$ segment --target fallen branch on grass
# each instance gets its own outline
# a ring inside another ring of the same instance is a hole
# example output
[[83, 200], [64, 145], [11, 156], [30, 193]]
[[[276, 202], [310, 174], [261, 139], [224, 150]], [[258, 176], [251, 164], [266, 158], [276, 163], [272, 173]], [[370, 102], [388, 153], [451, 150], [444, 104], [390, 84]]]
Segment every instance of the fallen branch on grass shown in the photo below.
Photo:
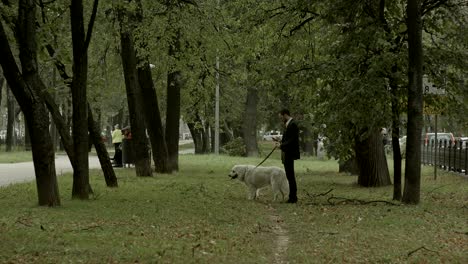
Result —
[[[367, 201], [356, 199], [352, 199], [348, 198], [338, 197], [331, 195], [327, 200], [328, 204], [334, 206], [340, 204], [348, 204], [361, 205], [365, 205], [379, 203], [383, 203], [388, 205], [399, 206], [400, 204], [395, 203], [383, 200], [375, 200]], [[334, 190], [335, 189], [331, 189], [327, 191], [328, 192], [317, 194], [311, 194], [306, 191], [305, 191], [308, 197], [313, 199], [314, 198], [321, 196], [325, 196]], [[309, 205], [323, 205], [319, 203], [310, 202], [312, 203], [306, 203]], [[331, 201], [333, 200], [338, 200], [336, 201]]]
[[330, 189], [330, 190], [324, 193], [316, 194], [310, 194], [306, 191], [307, 196], [311, 198], [319, 197], [320, 196], [324, 196], [333, 191], [335, 189]]
[[14, 222], [17, 223], [18, 223], [28, 227], [32, 227], [32, 224], [23, 222], [23, 221], [19, 219]]
[[439, 252], [432, 250], [425, 248], [427, 247], [422, 246], [408, 253], [408, 257], [409, 257], [413, 254], [420, 250], [426, 250], [437, 254], [438, 256], [439, 254]]
[[[350, 204], [365, 205], [377, 203], [383, 203], [389, 205], [397, 206], [400, 204], [398, 204], [383, 200], [375, 200], [367, 201], [356, 199], [352, 199], [332, 196], [327, 199], [327, 202], [331, 205], [346, 204]], [[332, 202], [332, 200], [339, 200], [336, 202]]]
[[102, 227], [98, 225], [94, 225], [84, 228], [82, 228], [81, 231], [85, 231], [90, 230], [96, 228], [101, 228], [102, 230]]
[[321, 234], [336, 235], [340, 233], [338, 232], [327, 232], [321, 231], [317, 233]]

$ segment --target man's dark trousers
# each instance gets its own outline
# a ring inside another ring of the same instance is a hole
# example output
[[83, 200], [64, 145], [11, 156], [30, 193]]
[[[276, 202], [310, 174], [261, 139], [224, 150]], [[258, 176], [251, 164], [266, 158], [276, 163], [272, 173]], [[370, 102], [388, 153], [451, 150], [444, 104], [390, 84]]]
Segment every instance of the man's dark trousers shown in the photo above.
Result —
[[289, 190], [290, 188], [289, 197], [289, 201], [297, 201], [297, 188], [295, 176], [294, 167], [294, 159], [289, 158], [285, 156], [284, 162], [284, 166], [287, 179], [289, 183]]

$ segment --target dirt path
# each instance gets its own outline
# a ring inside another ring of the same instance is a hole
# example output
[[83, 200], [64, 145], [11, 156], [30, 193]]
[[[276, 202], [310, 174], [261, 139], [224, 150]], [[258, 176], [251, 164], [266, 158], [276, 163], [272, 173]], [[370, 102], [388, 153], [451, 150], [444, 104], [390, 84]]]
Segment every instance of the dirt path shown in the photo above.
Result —
[[283, 221], [274, 208], [270, 207], [271, 212], [270, 214], [270, 218], [273, 224], [273, 232], [276, 236], [274, 254], [274, 263], [279, 264], [290, 263], [287, 259], [287, 253], [289, 242], [289, 237], [288, 232]]

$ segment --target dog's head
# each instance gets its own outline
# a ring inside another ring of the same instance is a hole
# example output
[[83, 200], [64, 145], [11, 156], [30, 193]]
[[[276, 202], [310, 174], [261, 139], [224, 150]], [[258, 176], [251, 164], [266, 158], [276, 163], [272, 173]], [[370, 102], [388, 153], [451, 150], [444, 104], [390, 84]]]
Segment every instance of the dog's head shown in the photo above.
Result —
[[231, 179], [235, 179], [237, 178], [242, 181], [244, 180], [245, 173], [247, 168], [245, 167], [247, 166], [239, 165], [235, 165], [231, 170], [229, 174], [228, 175]]

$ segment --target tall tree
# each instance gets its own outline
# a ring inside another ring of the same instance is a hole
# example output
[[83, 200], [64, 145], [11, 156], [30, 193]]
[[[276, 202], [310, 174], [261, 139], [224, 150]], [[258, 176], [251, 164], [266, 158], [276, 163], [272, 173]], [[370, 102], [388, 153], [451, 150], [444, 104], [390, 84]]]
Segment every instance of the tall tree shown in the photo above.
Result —
[[168, 173], [172, 170], [169, 169], [169, 159], [167, 147], [165, 139], [164, 130], [159, 109], [159, 104], [150, 69], [149, 62], [145, 59], [139, 59], [144, 65], [138, 68], [138, 73], [139, 87], [141, 90], [144, 111], [144, 115], [147, 129], [148, 129], [156, 172], [163, 173]]
[[132, 128], [132, 136], [135, 152], [135, 164], [137, 176], [152, 176], [151, 164], [149, 154], [148, 143], [145, 130], [146, 129], [143, 111], [142, 95], [139, 85], [139, 81], [137, 67], [137, 60], [135, 48], [134, 39], [132, 32], [135, 27], [135, 16], [137, 13], [133, 12], [135, 3], [130, 3], [125, 0], [118, 3], [116, 10], [120, 25], [120, 33], [121, 55], [126, 87], [128, 107], [130, 119], [130, 123]]
[[[43, 101], [36, 91], [25, 82], [24, 74], [27, 74], [27, 68], [23, 69], [23, 74], [19, 70], [11, 50], [9, 42], [2, 23], [0, 23], [0, 54], [0, 63], [3, 69], [4, 75], [8, 82], [25, 116], [30, 133], [37, 188], [39, 205], [57, 206], [60, 205], [60, 199], [57, 182], [55, 167], [55, 158], [52, 140], [49, 133], [48, 126], [48, 113]], [[28, 43], [34, 47], [36, 45], [35, 30], [35, 5], [32, 1], [26, 2], [20, 0], [18, 23], [19, 24], [17, 33], [23, 41], [19, 42], [20, 47]]]
[[[98, 124], [95, 122], [92, 110], [88, 102], [88, 128], [91, 140], [96, 150], [103, 172], [107, 187], [118, 187], [118, 182], [115, 173], [112, 167], [107, 149], [101, 137], [101, 131]], [[60, 113], [58, 108], [46, 91], [42, 91], [42, 96], [46, 102], [48, 108], [61, 137], [62, 145], [65, 149], [73, 167], [75, 166], [75, 162], [73, 148], [73, 143], [67, 130], [70, 126], [66, 122]], [[54, 60], [54, 64], [58, 71], [65, 85], [71, 89], [71, 81], [72, 79], [65, 70], [65, 65], [57, 58], [55, 50], [51, 45], [46, 45], [50, 57]]]
[[422, 26], [421, 0], [408, 0], [406, 13], [407, 15], [408, 41], [408, 108], [407, 142], [406, 151], [405, 182], [402, 202], [410, 204], [418, 204], [420, 200], [421, 159], [421, 147], [420, 147], [422, 128], [423, 114], [422, 108], [423, 100], [422, 79], [423, 73]]
[[[173, 69], [171, 67], [167, 75], [167, 102], [166, 117], [165, 136], [168, 152], [169, 162], [168, 166], [170, 171], [178, 171], [178, 151], [179, 135], [181, 94], [182, 78], [182, 72], [178, 69]], [[179, 29], [174, 34], [173, 39], [169, 44], [169, 57], [173, 59], [171, 60], [178, 61], [180, 56], [180, 43], [181, 33]]]
[[15, 106], [16, 104], [15, 99], [10, 90], [11, 89], [7, 89], [6, 98], [7, 96], [7, 128], [5, 144], [6, 146], [6, 152], [10, 152], [13, 150], [15, 131], [14, 125], [15, 121]]
[[359, 168], [358, 185], [366, 187], [374, 187], [390, 185], [391, 183], [388, 168], [381, 135], [379, 129], [375, 129], [374, 131], [368, 131], [369, 135], [363, 136], [364, 140], [356, 139], [355, 151], [356, 153], [356, 158]]
[[73, 105], [73, 124], [72, 128], [73, 133], [74, 151], [76, 166], [73, 173], [73, 181], [72, 198], [89, 199], [89, 195], [92, 191], [89, 181], [88, 139], [88, 116], [87, 93], [88, 55], [88, 49], [91, 38], [94, 21], [99, 0], [94, 0], [93, 11], [88, 27], [87, 34], [85, 34], [83, 8], [83, 0], [71, 0], [70, 13], [73, 50], [73, 77], [71, 86]]

